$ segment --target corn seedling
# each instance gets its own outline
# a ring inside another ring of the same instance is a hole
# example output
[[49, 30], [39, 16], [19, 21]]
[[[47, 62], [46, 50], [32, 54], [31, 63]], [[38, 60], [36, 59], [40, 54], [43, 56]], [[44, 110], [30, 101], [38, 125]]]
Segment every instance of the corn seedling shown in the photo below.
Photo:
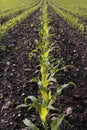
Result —
[[[49, 114], [50, 110], [56, 111], [58, 109], [53, 106], [56, 100], [58, 95], [60, 95], [63, 89], [67, 87], [71, 84], [75, 84], [71, 82], [67, 84], [61, 85], [62, 86], [57, 85], [56, 79], [54, 77], [56, 73], [57, 72], [61, 69], [64, 69], [62, 68], [58, 68], [60, 64], [61, 60], [59, 59], [57, 63], [57, 64], [52, 63], [51, 65], [50, 60], [51, 60], [50, 56], [50, 52], [54, 49], [54, 45], [50, 45], [49, 40], [50, 35], [49, 32], [49, 28], [48, 24], [49, 24], [47, 9], [48, 5], [46, 0], [44, 0], [44, 4], [42, 8], [42, 12], [41, 25], [42, 25], [41, 30], [39, 34], [40, 34], [40, 42], [36, 41], [37, 43], [37, 47], [35, 51], [34, 49], [30, 56], [28, 57], [36, 56], [40, 64], [40, 71], [41, 77], [34, 79], [31, 81], [36, 81], [38, 85], [40, 95], [37, 97], [33, 96], [29, 96], [24, 99], [24, 104], [17, 106], [20, 107], [28, 107], [28, 110], [35, 108], [38, 113], [43, 125], [44, 129], [47, 130], [51, 129], [52, 130], [59, 130], [59, 127], [65, 116], [65, 114], [63, 114], [57, 115], [56, 113], [57, 116], [51, 123], [49, 127], [48, 122], [49, 121], [51, 116]], [[39, 130], [30, 120], [26, 119], [25, 118], [24, 122], [27, 127], [31, 130]], [[29, 104], [28, 104], [27, 100], [29, 99], [33, 102]], [[55, 91], [53, 94], [52, 89], [56, 89], [56, 93]]]

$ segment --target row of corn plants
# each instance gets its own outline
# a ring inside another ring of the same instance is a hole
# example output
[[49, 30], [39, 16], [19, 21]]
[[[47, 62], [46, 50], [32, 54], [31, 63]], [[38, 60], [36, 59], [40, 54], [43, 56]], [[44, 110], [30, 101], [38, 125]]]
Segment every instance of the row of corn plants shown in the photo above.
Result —
[[[36, 97], [32, 95], [25, 98], [24, 100], [24, 104], [19, 105], [17, 108], [22, 107], [28, 107], [28, 110], [35, 108], [35, 109], [38, 113], [42, 123], [44, 130], [59, 130], [59, 127], [61, 123], [65, 116], [65, 114], [62, 114], [58, 115], [56, 111], [57, 111], [57, 107], [56, 109], [53, 105], [54, 104], [56, 100], [58, 95], [60, 94], [62, 90], [68, 86], [70, 85], [68, 84], [74, 84], [71, 82], [67, 84], [61, 85], [62, 86], [57, 85], [57, 82], [55, 77], [55, 73], [62, 69], [63, 68], [59, 68], [60, 60], [58, 60], [56, 66], [52, 61], [52, 60], [55, 61], [55, 59], [52, 59], [50, 53], [55, 48], [54, 44], [50, 44], [50, 40], [49, 40], [51, 35], [49, 32], [50, 29], [49, 24], [48, 13], [47, 9], [48, 9], [47, 1], [45, 0], [44, 1], [44, 3], [42, 9], [41, 25], [41, 29], [39, 34], [40, 36], [40, 41], [36, 41], [37, 45], [36, 49], [32, 51], [32, 52], [29, 57], [36, 56], [37, 60], [38, 58], [40, 69], [40, 77], [37, 77], [31, 80], [32, 83], [32, 81], [37, 82], [38, 86], [38, 89], [40, 94]], [[24, 121], [25, 125], [31, 130], [39, 130], [39, 128], [38, 127], [34, 125], [32, 121], [26, 118]], [[27, 101], [28, 99], [31, 100], [31, 103], [28, 103]], [[50, 119], [53, 117], [51, 116], [54, 116], [54, 120]], [[50, 120], [50, 124], [49, 126], [49, 122]], [[56, 90], [56, 91], [53, 90], [57, 89]], [[51, 112], [52, 114], [49, 113]]]
[[21, 13], [27, 10], [30, 10], [28, 9], [34, 6], [39, 3], [40, 0], [35, 0], [32, 2], [33, 1], [29, 1], [29, 2], [26, 6], [22, 6], [18, 7], [15, 9], [4, 10], [1, 14], [0, 12], [0, 20], [2, 21], [7, 18], [7, 20], [11, 19], [11, 18], [16, 16]]
[[84, 32], [85, 28], [85, 26], [83, 22], [80, 22], [79, 18], [74, 16], [71, 14], [65, 12], [58, 7], [58, 5], [53, 2], [54, 1], [48, 0], [50, 6], [52, 6], [55, 11], [61, 16], [71, 25], [75, 28], [77, 28], [79, 31]]
[[40, 3], [34, 5], [33, 7], [31, 6], [28, 10], [17, 16], [11, 19], [4, 24], [2, 25], [0, 25], [0, 41], [4, 35], [11, 29], [12, 30], [16, 24], [21, 23], [21, 21], [22, 21], [27, 18], [30, 14], [40, 7], [42, 3], [42, 1], [38, 2]]
[[[76, 4], [76, 1], [72, 2], [71, 2], [64, 0], [63, 1], [59, 0], [58, 1], [54, 0], [54, 2], [57, 6], [58, 4], [58, 7], [60, 7], [66, 11], [71, 13], [72, 14], [82, 18], [85, 19], [87, 18], [87, 10], [85, 10], [85, 6], [82, 8], [80, 8], [81, 5], [79, 2], [80, 5]], [[84, 4], [87, 4], [83, 2], [81, 2]]]
[[65, 6], [61, 5], [59, 6], [58, 4], [58, 8], [59, 7], [63, 9], [71, 14], [72, 14], [77, 17], [79, 17], [85, 19], [87, 18], [87, 12], [83, 11], [85, 10], [82, 10], [78, 9], [80, 8], [76, 9], [72, 6], [68, 5], [67, 6], [63, 5]]

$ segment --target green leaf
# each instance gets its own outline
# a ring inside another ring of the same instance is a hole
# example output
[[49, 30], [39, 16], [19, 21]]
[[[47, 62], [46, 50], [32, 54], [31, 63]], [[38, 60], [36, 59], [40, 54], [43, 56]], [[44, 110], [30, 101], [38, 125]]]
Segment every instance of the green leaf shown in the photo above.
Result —
[[47, 58], [49, 54], [49, 51], [48, 51], [43, 54], [43, 58]]
[[51, 105], [48, 105], [48, 107], [47, 108], [51, 110], [59, 110]]
[[39, 128], [34, 125], [31, 121], [26, 118], [25, 119], [24, 121], [23, 119], [24, 124], [28, 127], [29, 127], [29, 130], [39, 130]]
[[52, 105], [56, 100], [57, 95], [55, 94], [54, 94], [51, 99], [49, 103], [49, 105]]
[[39, 89], [42, 97], [46, 104], [47, 103], [48, 103], [50, 96], [51, 96], [50, 93], [48, 95], [47, 90], [45, 87], [41, 86], [40, 89]]
[[65, 116], [66, 115], [62, 114], [60, 115], [52, 122], [51, 126], [51, 130], [59, 130], [60, 125], [62, 122]]
[[43, 88], [42, 83], [41, 81], [38, 81], [38, 85], [39, 89]]
[[[29, 96], [24, 99], [24, 103], [27, 104], [27, 99], [29, 99], [33, 102], [37, 102], [38, 99], [36, 97], [32, 96]], [[30, 105], [30, 104], [29, 103], [29, 105]]]
[[56, 83], [56, 79], [52, 77], [49, 78], [50, 82], [52, 82]]
[[38, 78], [33, 78], [29, 81], [32, 83], [33, 82], [37, 82], [35, 83], [39, 82], [39, 78], [37, 77]]
[[70, 85], [68, 84], [70, 83], [62, 85], [59, 87], [58, 87], [57, 91], [57, 95], [61, 94], [62, 90]]
[[28, 107], [28, 105], [24, 104], [20, 104], [22, 105], [19, 105], [15, 108], [17, 109], [23, 107]]
[[62, 70], [67, 70], [65, 69], [69, 68], [71, 69], [75, 67], [72, 65], [65, 65], [67, 66], [63, 65], [64, 66], [59, 69]]
[[28, 110], [33, 109], [31, 108], [35, 108], [38, 112], [40, 108], [38, 107], [40, 107], [40, 103], [39, 102], [40, 98], [39, 97], [37, 98], [34, 96], [28, 96], [28, 97], [24, 99], [25, 104], [27, 104], [27, 99], [29, 99], [33, 102], [29, 104], [28, 107], [29, 107]]
[[73, 82], [69, 82], [69, 84], [75, 86], [73, 87], [77, 88], [76, 84]]
[[40, 117], [43, 124], [44, 125], [47, 120], [47, 116], [49, 112], [48, 108], [42, 104], [39, 112]]
[[25, 98], [26, 100], [29, 99], [33, 102], [36, 102], [37, 100], [38, 99], [34, 96], [29, 96]]
[[38, 51], [39, 50], [35, 49], [34, 48], [33, 53], [37, 53]]
[[58, 95], [61, 94], [62, 90], [70, 85], [68, 84], [70, 83], [62, 85], [57, 88], [57, 92], [53, 95], [49, 103], [51, 105], [54, 103]]

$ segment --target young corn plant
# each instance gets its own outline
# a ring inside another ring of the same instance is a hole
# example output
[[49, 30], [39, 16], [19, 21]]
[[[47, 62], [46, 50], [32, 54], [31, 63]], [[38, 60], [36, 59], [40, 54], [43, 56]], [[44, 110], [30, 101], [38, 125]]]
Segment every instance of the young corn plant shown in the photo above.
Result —
[[[54, 49], [54, 45], [50, 45], [49, 40], [50, 35], [49, 32], [49, 28], [48, 24], [49, 24], [47, 9], [47, 2], [48, 1], [44, 0], [44, 4], [42, 8], [42, 14], [41, 23], [42, 25], [40, 33], [40, 40], [41, 41], [37, 42], [37, 46], [36, 50], [33, 50], [33, 51], [37, 57], [38, 60], [40, 64], [40, 73], [41, 77], [32, 80], [37, 82], [40, 94], [38, 97], [33, 96], [29, 96], [24, 99], [24, 104], [23, 104], [17, 107], [28, 107], [28, 110], [35, 108], [38, 113], [44, 128], [44, 130], [59, 130], [59, 127], [61, 123], [65, 116], [64, 114], [58, 115], [51, 123], [49, 127], [48, 122], [49, 121], [51, 116], [50, 117], [50, 113], [49, 115], [50, 110], [56, 111], [57, 110], [53, 105], [53, 103], [55, 103], [57, 97], [61, 92], [62, 90], [68, 86], [70, 85], [68, 84], [73, 84], [72, 82], [59, 86], [57, 85], [56, 80], [54, 77], [56, 72], [58, 72], [61, 68], [60, 69], [58, 68], [61, 60], [58, 61], [57, 65], [53, 64], [50, 63], [50, 52]], [[40, 130], [39, 128], [34, 125], [31, 121], [26, 118], [24, 121], [25, 125], [31, 130]], [[29, 99], [33, 102], [29, 104], [28, 105], [27, 101]], [[55, 89], [56, 87], [56, 93], [55, 91], [53, 94], [52, 89]]]

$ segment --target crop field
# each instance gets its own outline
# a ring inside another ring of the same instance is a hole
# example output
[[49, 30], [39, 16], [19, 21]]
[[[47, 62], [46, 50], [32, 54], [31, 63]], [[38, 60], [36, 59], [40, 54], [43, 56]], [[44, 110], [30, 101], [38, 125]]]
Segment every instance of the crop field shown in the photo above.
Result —
[[87, 0], [0, 0], [0, 130], [87, 130]]

